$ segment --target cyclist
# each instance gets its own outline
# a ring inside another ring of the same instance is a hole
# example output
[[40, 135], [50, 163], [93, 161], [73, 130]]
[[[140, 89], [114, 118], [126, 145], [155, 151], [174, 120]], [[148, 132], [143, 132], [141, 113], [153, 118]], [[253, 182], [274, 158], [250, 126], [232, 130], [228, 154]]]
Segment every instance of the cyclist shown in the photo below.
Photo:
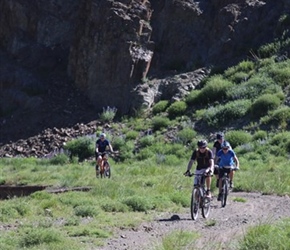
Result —
[[[197, 165], [196, 167], [195, 174], [199, 175], [202, 174], [209, 174], [208, 178], [206, 178], [206, 189], [207, 187], [206, 193], [208, 197], [211, 197], [210, 189], [211, 181], [211, 174], [213, 171], [214, 164], [212, 151], [207, 147], [207, 141], [205, 140], [199, 140], [197, 143], [198, 148], [197, 149], [193, 151], [192, 155], [187, 167], [187, 171], [183, 174], [185, 175], [189, 174], [191, 169], [194, 162], [197, 161]], [[198, 181], [199, 176], [195, 176], [194, 181], [194, 185], [196, 185]]]
[[216, 178], [216, 187], [220, 186], [218, 185], [219, 181], [218, 174], [218, 166], [217, 151], [218, 153], [221, 148], [221, 145], [224, 141], [224, 134], [222, 133], [217, 133], [216, 136], [216, 141], [215, 141], [212, 149], [214, 161], [216, 165], [214, 167], [214, 174]]
[[234, 171], [232, 170], [235, 165], [236, 169], [239, 169], [239, 161], [235, 153], [231, 148], [230, 143], [226, 141], [224, 141], [221, 145], [222, 149], [216, 154], [219, 160], [218, 166], [219, 164], [219, 191], [218, 200], [222, 199], [221, 198], [222, 180], [221, 180], [224, 174], [225, 173], [229, 174], [230, 184], [230, 188], [233, 188], [233, 181]]
[[96, 142], [95, 157], [96, 155], [96, 175], [98, 178], [99, 172], [99, 170], [101, 166], [103, 159], [104, 154], [105, 156], [105, 152], [107, 148], [108, 146], [110, 150], [112, 152], [113, 152], [113, 148], [108, 139], [106, 139], [106, 135], [105, 133], [101, 133], [98, 140]]

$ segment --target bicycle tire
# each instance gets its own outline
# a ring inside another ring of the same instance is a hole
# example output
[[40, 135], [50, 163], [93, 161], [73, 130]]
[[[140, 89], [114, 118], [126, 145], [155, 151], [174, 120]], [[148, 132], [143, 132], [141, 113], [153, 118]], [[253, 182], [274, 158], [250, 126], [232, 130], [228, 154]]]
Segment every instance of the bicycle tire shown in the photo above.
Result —
[[227, 206], [226, 205], [228, 193], [228, 180], [227, 178], [223, 180], [222, 186], [222, 190], [221, 205], [223, 207]]
[[208, 197], [204, 196], [202, 200], [202, 210], [201, 208], [203, 218], [206, 218], [204, 219], [208, 218], [209, 214], [210, 214], [211, 204], [211, 199]]
[[192, 220], [197, 220], [198, 216], [199, 209], [200, 203], [199, 205], [200, 201], [200, 192], [199, 188], [194, 188], [192, 192], [191, 201], [191, 216]]

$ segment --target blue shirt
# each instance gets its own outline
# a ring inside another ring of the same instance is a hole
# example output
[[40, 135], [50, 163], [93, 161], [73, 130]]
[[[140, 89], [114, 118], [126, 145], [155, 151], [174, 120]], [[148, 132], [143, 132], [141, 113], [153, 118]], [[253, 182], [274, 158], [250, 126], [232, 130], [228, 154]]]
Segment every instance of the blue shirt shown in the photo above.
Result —
[[218, 157], [220, 158], [219, 165], [220, 168], [223, 168], [225, 166], [233, 166], [234, 164], [234, 158], [236, 155], [234, 151], [230, 149], [225, 153], [224, 153], [222, 149], [218, 151], [217, 156]]

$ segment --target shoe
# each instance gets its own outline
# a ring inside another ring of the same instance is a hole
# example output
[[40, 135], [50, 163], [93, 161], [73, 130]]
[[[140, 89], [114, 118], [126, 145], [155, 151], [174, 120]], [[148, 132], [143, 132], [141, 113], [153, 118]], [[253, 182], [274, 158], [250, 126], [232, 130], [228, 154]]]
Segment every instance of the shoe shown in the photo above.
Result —
[[231, 189], [234, 187], [232, 181], [230, 181], [229, 186], [230, 190]]
[[219, 185], [219, 179], [217, 179], [216, 182], [216, 186], [218, 189]]
[[217, 199], [219, 201], [221, 201], [221, 193], [219, 193]]
[[210, 190], [207, 190], [206, 193], [206, 197], [211, 198], [212, 197], [211, 194]]

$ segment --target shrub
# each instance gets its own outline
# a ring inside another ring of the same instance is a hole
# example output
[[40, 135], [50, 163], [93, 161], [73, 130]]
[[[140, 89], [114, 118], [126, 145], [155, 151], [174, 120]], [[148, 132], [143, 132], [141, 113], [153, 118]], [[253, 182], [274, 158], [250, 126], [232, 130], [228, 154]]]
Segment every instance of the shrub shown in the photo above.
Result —
[[254, 140], [252, 141], [263, 140], [267, 139], [267, 132], [262, 130], [258, 130], [260, 131], [255, 132], [255, 134], [254, 134], [252, 139]]
[[144, 212], [153, 208], [154, 206], [147, 197], [133, 196], [131, 196], [124, 200], [123, 203], [129, 207], [134, 211], [140, 212]]
[[49, 163], [53, 165], [64, 165], [68, 163], [69, 162], [69, 158], [66, 154], [62, 153], [57, 155], [48, 161], [50, 162]]
[[113, 148], [115, 150], [120, 150], [123, 146], [125, 143], [125, 139], [121, 136], [117, 136], [119, 137], [115, 137], [112, 142]]
[[233, 67], [231, 67], [224, 72], [225, 77], [230, 78], [228, 79], [236, 82], [240, 82], [242, 80], [243, 80], [248, 77], [250, 72], [254, 70], [255, 66], [255, 63], [251, 61], [242, 61], [237, 65]]
[[142, 149], [138, 152], [137, 157], [136, 155], [137, 160], [141, 161], [152, 157], [155, 156], [155, 153], [151, 151], [147, 146], [146, 148]]
[[128, 131], [125, 136], [126, 140], [134, 140], [139, 136], [139, 132], [132, 130], [133, 131]]
[[154, 105], [152, 110], [153, 114], [157, 114], [165, 111], [166, 109], [169, 105], [169, 101], [167, 100], [162, 100], [160, 101]]
[[284, 65], [281, 63], [277, 64], [276, 63], [275, 67], [274, 67], [269, 70], [269, 74], [273, 77], [274, 81], [282, 87], [285, 87], [289, 85], [290, 81], [290, 72], [289, 63]]
[[263, 116], [267, 114], [269, 112], [267, 111], [273, 110], [279, 107], [281, 103], [281, 101], [279, 97], [275, 95], [269, 94], [265, 94], [261, 96], [256, 100], [255, 100], [251, 107], [251, 113], [253, 117], [258, 118]]
[[155, 130], [156, 131], [161, 129], [164, 128], [168, 127], [170, 123], [170, 121], [167, 117], [157, 116], [152, 119], [152, 126], [153, 130]]
[[195, 88], [194, 91], [193, 89], [185, 99], [186, 104], [190, 106], [197, 104], [198, 104], [198, 100], [201, 90], [197, 90]]
[[187, 108], [187, 104], [183, 101], [177, 101], [179, 102], [175, 102], [171, 104], [167, 110], [168, 112], [169, 117], [171, 118], [175, 118], [175, 117], [183, 115]]
[[20, 236], [19, 245], [24, 248], [30, 247], [34, 246], [39, 245], [58, 242], [62, 241], [63, 239], [59, 232], [51, 228], [42, 228], [36, 227], [38, 228], [33, 228], [25, 229], [20, 232]]
[[273, 89], [273, 85], [275, 85], [275, 84], [272, 79], [272, 78], [264, 76], [265, 75], [255, 75], [247, 81], [231, 88], [227, 89], [227, 94], [228, 98], [233, 100], [238, 99], [253, 99], [262, 94], [266, 92], [268, 93], [272, 93], [269, 89]]
[[238, 146], [238, 145], [242, 145], [248, 143], [252, 140], [252, 138], [251, 134], [245, 131], [238, 130], [235, 130], [227, 132], [225, 136], [227, 139], [231, 144], [232, 148], [234, 148]]
[[99, 214], [99, 210], [97, 209], [96, 208], [96, 207], [92, 205], [87, 205], [87, 204], [85, 205], [81, 205], [77, 206], [74, 208], [74, 212], [76, 216], [85, 217], [93, 217]]
[[177, 133], [177, 139], [181, 141], [184, 145], [185, 144], [192, 141], [192, 139], [196, 136], [196, 132], [193, 129], [189, 128], [185, 128], [181, 130]]
[[228, 80], [224, 79], [222, 76], [218, 75], [212, 77], [208, 79], [205, 86], [201, 91], [198, 96], [198, 102], [204, 104], [211, 103], [217, 101], [221, 101], [226, 98], [227, 94], [227, 90], [233, 86], [233, 83]]
[[117, 110], [115, 107], [111, 107], [107, 106], [106, 109], [104, 106], [103, 108], [103, 112], [100, 114], [99, 115], [100, 120], [104, 122], [109, 122], [113, 121], [114, 117], [115, 117]]
[[140, 146], [143, 148], [149, 146], [151, 146], [154, 142], [155, 140], [153, 135], [149, 135], [142, 137], [139, 141]]
[[94, 153], [94, 143], [90, 138], [86, 137], [80, 137], [80, 138], [69, 141], [64, 147], [64, 149], [69, 150], [71, 159], [75, 156], [79, 158], [80, 161], [82, 161], [87, 158], [92, 156]]
[[230, 102], [225, 105], [219, 105], [216, 107], [211, 107], [205, 111], [203, 119], [207, 122], [208, 125], [213, 126], [219, 126], [226, 125], [230, 122], [234, 120], [242, 117], [246, 115], [251, 105], [251, 101], [249, 100], [235, 100], [237, 101], [232, 101]]
[[285, 123], [286, 125], [290, 118], [290, 108], [285, 106], [284, 107], [280, 107], [280, 108], [269, 113], [269, 115], [265, 117], [261, 118], [261, 123], [266, 124], [271, 124], [277, 126], [286, 126], [284, 125]]

